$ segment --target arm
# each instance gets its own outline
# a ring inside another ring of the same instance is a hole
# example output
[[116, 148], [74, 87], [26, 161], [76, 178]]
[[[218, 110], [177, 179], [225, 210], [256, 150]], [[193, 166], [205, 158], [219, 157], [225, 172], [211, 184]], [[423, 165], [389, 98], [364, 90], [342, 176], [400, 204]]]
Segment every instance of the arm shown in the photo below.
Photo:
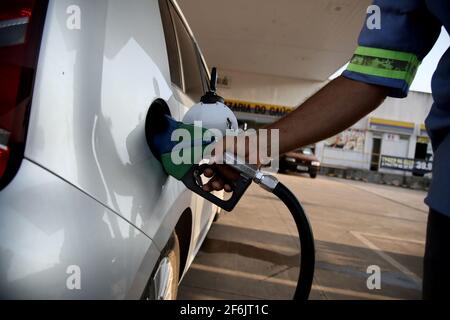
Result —
[[299, 147], [311, 144], [328, 138], [348, 128], [375, 109], [383, 102], [388, 93], [388, 89], [384, 87], [373, 85], [351, 80], [343, 77], [340, 77], [332, 81], [293, 112], [285, 117], [267, 127], [267, 129], [279, 129], [280, 137], [280, 154], [288, 152]]
[[[296, 148], [328, 138], [346, 129], [378, 107], [387, 96], [389, 89], [384, 87], [351, 80], [344, 77], [340, 77], [332, 81], [289, 115], [270, 125], [267, 129], [278, 129], [280, 134], [279, 146], [281, 155]], [[224, 189], [231, 192], [231, 187], [225, 181], [239, 178], [239, 174], [229, 167], [221, 165], [205, 170], [206, 177], [212, 177], [215, 171], [219, 171], [221, 177], [215, 177], [203, 187], [205, 191]]]

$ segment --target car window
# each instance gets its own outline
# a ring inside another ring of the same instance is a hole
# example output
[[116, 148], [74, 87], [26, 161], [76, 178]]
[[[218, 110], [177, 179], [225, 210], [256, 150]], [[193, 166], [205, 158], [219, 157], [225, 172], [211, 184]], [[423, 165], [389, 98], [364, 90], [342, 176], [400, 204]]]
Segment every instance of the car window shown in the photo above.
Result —
[[187, 95], [195, 101], [199, 101], [204, 92], [203, 83], [200, 68], [200, 63], [196, 46], [181, 18], [176, 11], [174, 7], [170, 4], [171, 11], [179, 46], [183, 71], [184, 85], [184, 90]]
[[199, 51], [198, 53], [199, 59], [201, 67], [201, 76], [203, 83], [203, 91], [205, 92], [209, 90], [210, 84], [210, 80], [206, 67], [201, 58], [201, 55]]
[[306, 155], [312, 155], [313, 153], [311, 149], [307, 148], [306, 148], [302, 150], [302, 153]]
[[169, 63], [170, 73], [172, 83], [176, 85], [180, 88], [183, 88], [182, 83], [181, 69], [180, 62], [180, 58], [176, 36], [167, 0], [160, 0], [159, 2], [166, 44]]

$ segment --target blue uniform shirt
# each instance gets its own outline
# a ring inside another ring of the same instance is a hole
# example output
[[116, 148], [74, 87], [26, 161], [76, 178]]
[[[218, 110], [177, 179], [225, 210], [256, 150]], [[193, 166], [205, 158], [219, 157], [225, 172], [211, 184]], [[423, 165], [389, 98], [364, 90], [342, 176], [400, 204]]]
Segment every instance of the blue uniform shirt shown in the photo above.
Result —
[[[390, 87], [390, 96], [400, 98], [407, 96], [408, 91], [420, 63], [432, 48], [438, 37], [443, 25], [448, 32], [450, 28], [450, 0], [375, 0], [374, 4], [381, 8], [381, 28], [377, 28], [375, 24], [368, 23], [364, 25], [359, 38], [359, 45], [347, 69], [342, 75], [348, 78], [368, 83]], [[432, 91], [434, 103], [425, 123], [433, 145], [434, 152], [433, 177], [429, 193], [426, 202], [431, 208], [450, 217], [450, 67], [450, 48], [443, 56], [432, 79]], [[368, 16], [373, 18], [373, 12]]]

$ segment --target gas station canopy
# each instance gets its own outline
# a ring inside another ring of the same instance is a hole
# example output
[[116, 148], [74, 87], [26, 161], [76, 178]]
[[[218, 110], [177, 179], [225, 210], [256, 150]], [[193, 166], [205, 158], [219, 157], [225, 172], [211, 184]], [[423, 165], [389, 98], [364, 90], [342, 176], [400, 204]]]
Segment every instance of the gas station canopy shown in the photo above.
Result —
[[235, 70], [235, 71], [309, 80], [324, 81], [350, 59], [357, 44], [357, 40], [370, 0], [230, 0], [226, 1], [216, 0], [177, 0], [188, 20], [209, 64], [217, 66], [221, 69]]

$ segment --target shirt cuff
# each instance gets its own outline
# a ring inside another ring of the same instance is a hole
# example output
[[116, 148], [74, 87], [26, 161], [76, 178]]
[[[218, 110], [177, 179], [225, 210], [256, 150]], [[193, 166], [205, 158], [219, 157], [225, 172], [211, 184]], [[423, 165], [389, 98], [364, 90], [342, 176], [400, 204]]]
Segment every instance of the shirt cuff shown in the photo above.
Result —
[[365, 47], [360, 46], [357, 49], [348, 66], [346, 71], [344, 71], [343, 76], [354, 80], [388, 87], [392, 89], [388, 95], [392, 97], [403, 98], [407, 96], [410, 86], [413, 81], [420, 63], [420, 62], [415, 54], [397, 51]]

